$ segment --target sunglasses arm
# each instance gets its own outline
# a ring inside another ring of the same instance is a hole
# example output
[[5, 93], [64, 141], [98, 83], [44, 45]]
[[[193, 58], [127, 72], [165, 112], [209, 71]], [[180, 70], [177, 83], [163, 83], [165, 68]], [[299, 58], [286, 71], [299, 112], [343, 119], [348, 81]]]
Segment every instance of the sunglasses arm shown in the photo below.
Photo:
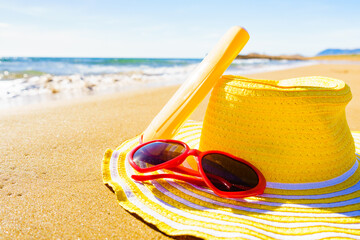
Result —
[[[179, 166], [173, 168], [169, 168], [167, 169], [178, 173], [185, 174], [202, 178], [201, 174], [200, 174], [196, 171], [185, 167]], [[229, 189], [233, 186], [239, 187], [236, 185], [232, 184], [223, 178], [222, 177], [211, 174], [207, 174], [215, 181], [217, 181], [222, 184], [227, 188]]]
[[201, 176], [198, 171], [196, 171], [192, 169], [187, 168], [179, 165], [179, 166], [174, 167], [170, 168], [166, 168], [171, 171], [183, 174], [185, 174], [198, 177], [200, 178]]
[[[207, 186], [200, 174], [193, 170], [188, 169], [188, 168], [181, 167], [178, 167], [174, 168], [169, 168], [169, 170], [180, 173], [184, 174], [188, 174], [197, 177], [190, 177], [174, 174], [163, 174], [143, 175], [133, 175], [131, 176], [134, 180], [139, 181], [145, 181], [159, 179], [164, 178], [168, 178], [175, 179], [187, 182], [201, 186]], [[213, 180], [216, 180], [221, 183], [226, 187], [230, 189], [233, 184], [230, 183], [224, 179], [220, 177], [215, 175], [211, 175]]]
[[168, 178], [173, 179], [179, 180], [193, 184], [201, 186], [207, 186], [207, 185], [202, 179], [202, 178], [189, 177], [175, 174], [157, 174], [153, 175], [133, 175], [131, 176], [134, 180], [139, 181], [146, 181], [151, 180]]

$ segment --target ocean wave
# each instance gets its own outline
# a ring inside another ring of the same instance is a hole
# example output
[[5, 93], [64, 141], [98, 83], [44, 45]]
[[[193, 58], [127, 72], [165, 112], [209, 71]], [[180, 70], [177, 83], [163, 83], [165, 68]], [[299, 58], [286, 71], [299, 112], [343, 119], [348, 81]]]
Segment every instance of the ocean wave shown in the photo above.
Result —
[[232, 63], [232, 65], [247, 65], [262, 64], [266, 64], [272, 61], [269, 59], [235, 59]]
[[[38, 76], [24, 77], [12, 80], [4, 80], [0, 81], [0, 100], [15, 98], [32, 95], [53, 93], [51, 94], [64, 93], [85, 93], [101, 91], [107, 89], [134, 86], [143, 84], [170, 85], [179, 84], [185, 80], [189, 74], [196, 66], [195, 64], [182, 67], [172, 67], [152, 68], [148, 67], [138, 68], [127, 68], [127, 71], [117, 72], [119, 73], [98, 74], [84, 75], [80, 74], [64, 75], [57, 75], [45, 74]], [[95, 69], [94, 72], [98, 73], [99, 69]]]
[[15, 73], [27, 70], [45, 72], [54, 75], [63, 75], [80, 74], [84, 75], [99, 74], [115, 73], [131, 71], [140, 68], [162, 68], [167, 67], [171, 68], [176, 67], [186, 67], [190, 65], [198, 64], [201, 60], [199, 59], [171, 59], [125, 58], [0, 58], [0, 72], [6, 71], [11, 73]]
[[[19, 61], [25, 61], [22, 67], [14, 68], [8, 68], [9, 64], [0, 63], [0, 104], [6, 102], [19, 99], [29, 99], [29, 97], [35, 97], [41, 101], [47, 98], [41, 98], [38, 96], [79, 96], [109, 91], [119, 91], [130, 88], [134, 89], [154, 86], [166, 86], [180, 84], [184, 82], [192, 71], [197, 67], [199, 61], [179, 59], [171, 59], [155, 60], [158, 62], [151, 64], [147, 64], [147, 60], [134, 59], [135, 64], [94, 64], [94, 61], [109, 61], [109, 59], [61, 59], [51, 59], [50, 63], [44, 59], [25, 58], [17, 59], [6, 59], [2, 58], [1, 61], [9, 61], [13, 66], [20, 65]], [[262, 59], [236, 59], [224, 74], [241, 75], [267, 71], [271, 71], [313, 64], [315, 63], [311, 61], [278, 61]], [[165, 65], [165, 61], [172, 61], [172, 65]], [[129, 61], [131, 60], [117, 59], [116, 61]], [[32, 67], [34, 62], [36, 62], [36, 70]], [[91, 64], [84, 64], [85, 61], [91, 62]], [[182, 64], [185, 60], [187, 64]]]

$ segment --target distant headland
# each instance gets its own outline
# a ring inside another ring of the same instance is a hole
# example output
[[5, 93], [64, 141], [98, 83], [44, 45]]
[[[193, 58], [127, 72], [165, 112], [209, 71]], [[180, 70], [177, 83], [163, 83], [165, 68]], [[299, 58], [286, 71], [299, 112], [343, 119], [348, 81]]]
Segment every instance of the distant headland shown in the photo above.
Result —
[[360, 54], [360, 48], [356, 49], [327, 49], [320, 52], [315, 56], [333, 55], [351, 55], [355, 54], [356, 55]]
[[299, 54], [293, 55], [279, 55], [277, 56], [264, 54], [252, 53], [245, 55], [239, 55], [238, 54], [237, 59], [258, 59], [281, 60], [341, 60], [360, 61], [360, 49], [325, 49], [317, 54], [313, 57], [306, 57]]
[[243, 55], [239, 55], [238, 54], [237, 59], [262, 59], [279, 60], [306, 60], [309, 59], [305, 57], [300, 55], [282, 55], [276, 56], [263, 54], [253, 53], [249, 53], [251, 54]]

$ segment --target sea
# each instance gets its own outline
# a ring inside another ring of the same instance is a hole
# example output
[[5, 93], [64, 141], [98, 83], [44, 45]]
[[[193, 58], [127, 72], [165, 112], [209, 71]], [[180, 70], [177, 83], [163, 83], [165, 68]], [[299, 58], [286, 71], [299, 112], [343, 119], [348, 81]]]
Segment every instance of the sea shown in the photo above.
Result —
[[[200, 63], [202, 59], [168, 58], [65, 58], [33, 57], [0, 57], [0, 107], [8, 107], [53, 101], [64, 99], [71, 99], [91, 95], [98, 95], [119, 92], [133, 91], [141, 89], [146, 89], [163, 86], [178, 85], [184, 82], [190, 74], [196, 67]], [[224, 74], [241, 75], [278, 70], [314, 64], [315, 61], [286, 60], [252, 59], [235, 59]]]

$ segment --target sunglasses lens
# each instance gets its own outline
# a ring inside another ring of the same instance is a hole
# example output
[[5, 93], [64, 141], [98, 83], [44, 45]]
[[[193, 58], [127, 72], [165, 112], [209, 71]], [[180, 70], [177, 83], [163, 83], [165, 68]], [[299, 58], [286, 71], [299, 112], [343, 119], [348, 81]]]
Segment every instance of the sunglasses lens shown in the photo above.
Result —
[[237, 160], [225, 155], [216, 153], [211, 153], [206, 155], [202, 159], [202, 167], [204, 171], [206, 176], [215, 187], [222, 191], [229, 192], [234, 192], [245, 191], [253, 188], [257, 186], [259, 182], [259, 178], [257, 174], [250, 166]]
[[152, 142], [138, 149], [133, 155], [133, 160], [138, 167], [143, 168], [147, 168], [152, 166], [161, 164], [171, 160], [179, 156], [184, 153], [186, 149], [183, 145], [178, 143], [160, 142]]

